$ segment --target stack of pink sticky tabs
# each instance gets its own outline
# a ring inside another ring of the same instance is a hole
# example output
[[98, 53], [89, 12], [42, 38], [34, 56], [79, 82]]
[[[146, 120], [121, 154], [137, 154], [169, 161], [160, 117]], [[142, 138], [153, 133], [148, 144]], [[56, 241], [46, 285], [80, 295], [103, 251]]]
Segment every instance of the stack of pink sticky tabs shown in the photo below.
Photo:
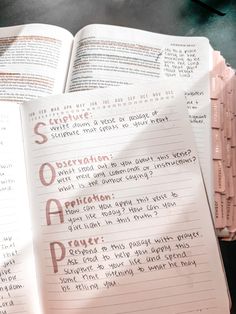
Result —
[[227, 65], [223, 57], [216, 51], [213, 58], [214, 62], [211, 78], [211, 93], [212, 115], [213, 158], [214, 176], [215, 214], [215, 225], [218, 230], [218, 234], [225, 240], [236, 240], [236, 79], [235, 72], [231, 67]]

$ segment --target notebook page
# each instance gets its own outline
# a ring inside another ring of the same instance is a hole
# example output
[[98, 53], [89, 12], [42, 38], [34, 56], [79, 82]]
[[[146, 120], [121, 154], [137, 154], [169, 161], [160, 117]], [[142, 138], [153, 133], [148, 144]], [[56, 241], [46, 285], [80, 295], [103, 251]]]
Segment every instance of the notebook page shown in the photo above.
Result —
[[189, 118], [191, 122], [197, 147], [198, 154], [207, 191], [210, 203], [213, 211], [213, 196], [212, 167], [208, 166], [212, 164], [211, 151], [211, 118], [209, 87], [209, 72], [211, 68], [211, 49], [207, 38], [199, 37], [185, 37], [164, 35], [145, 31], [122, 27], [107, 25], [88, 25], [78, 32], [75, 37], [67, 83], [66, 91], [71, 92], [82, 90], [130, 84], [154, 80], [158, 82], [160, 78], [170, 80], [178, 78], [182, 81], [182, 87], [185, 91], [189, 114]]
[[5, 103], [0, 105], [0, 313], [5, 314], [22, 313], [27, 314], [36, 313], [40, 313], [38, 305], [37, 287], [36, 285], [31, 232], [27, 193], [26, 177], [23, 148], [20, 113], [19, 105], [11, 103]]
[[216, 242], [202, 181], [190, 126], [187, 120], [185, 100], [178, 85], [172, 87], [161, 85], [151, 87], [143, 86], [115, 88], [56, 96], [25, 104], [22, 108], [25, 138], [27, 143], [32, 206], [34, 215], [33, 220], [35, 234], [38, 266], [40, 270], [40, 287], [45, 313], [100, 313], [138, 313], [153, 314], [160, 310], [163, 314], [198, 313], [229, 313], [227, 292]]

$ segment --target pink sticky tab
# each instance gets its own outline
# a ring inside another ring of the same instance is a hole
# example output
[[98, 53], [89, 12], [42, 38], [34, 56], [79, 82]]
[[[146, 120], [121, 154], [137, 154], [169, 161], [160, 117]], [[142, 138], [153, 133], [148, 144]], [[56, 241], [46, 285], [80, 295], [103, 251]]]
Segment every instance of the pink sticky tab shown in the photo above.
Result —
[[213, 57], [212, 55], [213, 59], [212, 57], [213, 63], [213, 67], [212, 72], [213, 76], [215, 76], [221, 72], [221, 68], [220, 70], [221, 64], [220, 65], [221, 60], [221, 56], [219, 51], [213, 51]]
[[234, 184], [232, 172], [232, 167], [228, 167], [226, 168], [227, 174], [227, 185], [226, 187], [227, 191], [227, 195], [232, 198], [232, 196], [233, 198], [235, 193], [234, 190]]
[[[232, 172], [233, 176], [236, 176], [236, 147], [232, 147], [231, 149], [232, 155]], [[236, 190], [236, 186], [235, 184], [235, 188]]]
[[225, 60], [221, 54], [220, 53], [218, 60], [217, 69], [219, 69], [218, 72], [221, 77], [223, 77], [225, 66]]
[[232, 130], [231, 145], [232, 147], [236, 147], [236, 116], [233, 116], [232, 121]]
[[220, 112], [221, 112], [220, 108], [221, 104], [220, 104], [219, 100], [211, 100], [211, 104], [212, 118], [212, 128], [216, 128], [220, 129], [221, 127], [221, 119]]
[[226, 136], [228, 139], [231, 138], [232, 134], [232, 124], [231, 113], [228, 111], [226, 111], [225, 120], [226, 118]]
[[229, 231], [233, 233], [235, 233], [236, 231], [236, 205], [234, 205], [233, 210], [233, 212], [231, 226], [229, 227]]
[[224, 134], [224, 130], [221, 131], [221, 135], [222, 151], [222, 160], [225, 164], [227, 156], [226, 151], [226, 138]]
[[221, 228], [223, 227], [223, 223], [221, 209], [222, 209], [221, 206], [221, 194], [219, 193], [215, 193], [214, 197], [215, 209], [215, 227], [217, 228]]
[[228, 127], [227, 125], [228, 121], [227, 112], [225, 104], [222, 106], [224, 106], [223, 117], [223, 128], [224, 136], [226, 139], [228, 132]]
[[224, 70], [224, 75], [225, 83], [226, 93], [230, 93], [232, 91], [231, 88], [230, 80], [231, 76], [231, 68], [228, 66], [226, 66]]
[[227, 198], [225, 194], [221, 194], [221, 207], [222, 221], [223, 227], [226, 227], [227, 221], [226, 223], [227, 213]]
[[226, 219], [226, 223], [228, 227], [232, 225], [233, 217], [233, 202], [232, 198], [227, 198], [227, 210]]
[[220, 87], [219, 82], [220, 78], [216, 76], [211, 76], [210, 83], [210, 97], [211, 99], [215, 99], [215, 100], [219, 98], [220, 91]]
[[221, 130], [217, 129], [212, 129], [212, 143], [213, 159], [222, 159], [222, 145]]
[[220, 109], [221, 123], [221, 128], [223, 131], [224, 127], [224, 108], [223, 103], [220, 102]]
[[226, 188], [225, 175], [224, 167], [222, 161], [220, 160], [213, 160], [214, 176], [214, 186], [215, 192], [224, 192]]
[[220, 99], [220, 102], [223, 104], [225, 104], [225, 80], [224, 82], [223, 78], [222, 76], [219, 80], [218, 84], [219, 86], [219, 90], [218, 99]]
[[[233, 181], [234, 191], [236, 191], [235, 189], [236, 189], [236, 177], [233, 177]], [[236, 192], [235, 192], [234, 196], [233, 201], [234, 206], [236, 206]]]
[[227, 98], [228, 100], [227, 99], [229, 106], [229, 110], [232, 114], [234, 110], [233, 101], [235, 100], [233, 98], [234, 94], [233, 96], [233, 91], [230, 91], [232, 92], [227, 94]]
[[229, 95], [230, 95], [226, 90], [225, 97], [225, 105], [226, 111], [230, 111], [230, 102]]
[[228, 93], [232, 93], [233, 87], [233, 77], [235, 74], [234, 70], [229, 66], [228, 67], [228, 71], [227, 75], [228, 73], [228, 78], [227, 91]]
[[231, 166], [231, 159], [232, 155], [231, 146], [231, 141], [232, 140], [228, 139], [226, 141], [226, 148], [225, 146], [226, 150], [226, 166], [229, 167]]

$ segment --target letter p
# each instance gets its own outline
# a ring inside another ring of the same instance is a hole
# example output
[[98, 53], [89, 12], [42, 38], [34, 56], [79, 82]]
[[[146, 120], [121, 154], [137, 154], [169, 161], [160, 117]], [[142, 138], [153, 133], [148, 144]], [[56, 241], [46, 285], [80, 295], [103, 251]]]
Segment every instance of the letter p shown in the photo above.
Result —
[[50, 250], [52, 261], [54, 273], [57, 273], [58, 271], [58, 262], [62, 261], [65, 258], [66, 252], [65, 246], [60, 242], [51, 242], [50, 245]]

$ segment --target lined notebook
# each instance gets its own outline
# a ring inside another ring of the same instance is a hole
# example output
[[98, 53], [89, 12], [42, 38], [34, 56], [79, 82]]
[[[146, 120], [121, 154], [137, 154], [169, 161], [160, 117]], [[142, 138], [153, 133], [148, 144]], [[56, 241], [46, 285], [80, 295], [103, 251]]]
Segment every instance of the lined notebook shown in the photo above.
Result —
[[[132, 313], [153, 314], [159, 312], [166, 314], [202, 313], [207, 314], [229, 314], [230, 305], [225, 277], [201, 174], [191, 126], [189, 122], [184, 93], [178, 83], [173, 86], [159, 82], [158, 86], [135, 86], [111, 88], [55, 96], [23, 104], [0, 105], [2, 126], [5, 131], [1, 133], [0, 158], [1, 174], [5, 189], [0, 195], [1, 209], [1, 237], [0, 308], [8, 314], [18, 313], [57, 314], [117, 314]], [[14, 180], [14, 173], [20, 174]]]

